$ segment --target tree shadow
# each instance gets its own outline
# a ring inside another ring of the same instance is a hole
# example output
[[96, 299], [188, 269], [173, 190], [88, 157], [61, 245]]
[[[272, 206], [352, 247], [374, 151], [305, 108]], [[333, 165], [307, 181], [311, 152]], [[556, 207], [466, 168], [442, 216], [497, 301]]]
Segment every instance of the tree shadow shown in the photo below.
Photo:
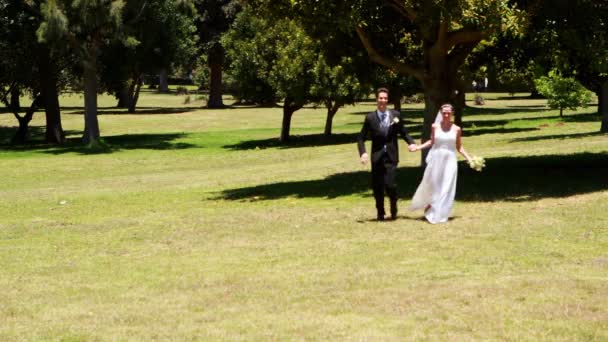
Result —
[[[481, 173], [470, 169], [463, 161], [459, 165], [459, 170], [456, 201], [530, 201], [546, 198], [558, 198], [599, 191], [608, 190], [606, 179], [608, 172], [608, 152], [604, 153], [583, 153], [568, 155], [549, 155], [518, 157], [506, 157], [486, 159], [487, 166]], [[217, 194], [216, 199], [242, 201], [274, 200], [288, 197], [305, 198], [323, 198], [332, 199], [343, 196], [356, 195], [371, 198], [370, 171], [355, 171], [330, 175], [322, 179], [264, 184], [255, 186], [223, 190]], [[412, 197], [424, 171], [418, 167], [400, 167], [396, 178], [399, 185], [400, 198], [408, 199]]]
[[487, 134], [501, 134], [514, 133], [534, 131], [538, 130], [538, 128], [500, 128], [502, 127], [494, 128], [477, 128], [469, 127], [471, 128], [461, 130], [463, 137], [469, 137], [482, 135]]
[[[424, 114], [424, 111], [419, 109], [411, 108], [402, 108], [399, 112], [403, 114], [405, 113], [406, 114], [406, 118], [409, 117], [415, 117], [422, 118]], [[374, 111], [375, 109], [376, 108], [366, 111], [349, 112], [348, 115], [360, 116], [369, 114], [369, 113]]]
[[[600, 122], [601, 118], [599, 114], [595, 113], [583, 113], [569, 116], [565, 116], [561, 117], [557, 115], [553, 116], [528, 117], [512, 119], [494, 120], [465, 120], [462, 125], [463, 131], [467, 133], [471, 130], [475, 130], [479, 127], [497, 127], [505, 125], [512, 122], [521, 122], [525, 121], [534, 125], [538, 121], [538, 127], [516, 128], [521, 131], [535, 130], [544, 126], [549, 126], [548, 121], [556, 121], [555, 125], [561, 125], [565, 123], [571, 123]], [[510, 129], [506, 129], [496, 128], [496, 133], [511, 133]], [[514, 128], [512, 132], [518, 132]]]
[[[358, 132], [353, 133], [340, 133], [329, 136], [322, 134], [298, 135], [291, 135], [289, 142], [280, 142], [277, 138], [243, 141], [235, 144], [222, 146], [223, 148], [231, 150], [246, 150], [272, 148], [277, 148], [281, 149], [324, 146], [339, 145], [343, 144], [356, 143]], [[537, 128], [504, 128], [500, 127], [492, 128], [478, 128], [478, 126], [496, 126], [503, 125], [508, 121], [498, 121], [486, 122], [482, 121], [473, 126], [473, 122], [465, 125], [466, 129], [463, 129], [463, 136], [468, 137], [486, 134], [497, 134], [514, 133], [539, 130]], [[416, 124], [406, 124], [409, 133], [412, 138], [419, 140], [421, 136], [422, 124], [418, 123]]]
[[[138, 107], [134, 113], [129, 113], [126, 108], [108, 107], [102, 107], [98, 108], [98, 116], [107, 115], [152, 115], [175, 114], [179, 114], [191, 112], [197, 110], [203, 110], [208, 109], [202, 106], [189, 106], [187, 107]], [[81, 107], [61, 107], [62, 114], [69, 115], [84, 115], [84, 109]]]
[[292, 148], [338, 145], [342, 144], [355, 143], [357, 139], [358, 133], [340, 133], [327, 136], [323, 134], [299, 135], [291, 135], [289, 142], [280, 142], [278, 138], [245, 141], [230, 145], [223, 146], [223, 148], [233, 150], [249, 150], [254, 149], [277, 148], [283, 149]]
[[[0, 149], [5, 145], [12, 145], [12, 140], [19, 127], [13, 126], [0, 126]], [[45, 127], [37, 126], [29, 127], [29, 136], [31, 140], [40, 140], [40, 139], [44, 140], [45, 131]], [[17, 123], [15, 120], [15, 126]]]
[[546, 110], [547, 106], [545, 105], [508, 105], [505, 107], [512, 108], [545, 108]]
[[531, 95], [526, 95], [522, 96], [500, 96], [495, 99], [500, 100], [527, 100], [536, 99], [538, 98], [533, 98], [529, 96]]
[[[123, 150], [145, 149], [152, 150], [174, 150], [201, 147], [197, 145], [174, 141], [187, 135], [183, 133], [166, 133], [162, 134], [130, 134], [102, 137], [103, 142], [97, 146], [91, 147], [83, 144], [81, 138], [68, 138], [63, 145], [55, 145], [49, 144], [41, 140], [33, 140], [25, 144], [19, 145], [0, 145], [0, 149], [11, 151], [32, 151], [56, 155], [68, 153], [77, 153], [86, 155], [97, 154], [105, 154], [117, 152]], [[81, 132], [71, 132], [65, 135], [72, 135], [81, 134]]]
[[466, 120], [467, 115], [499, 115], [514, 114], [526, 112], [528, 113], [533, 112], [546, 112], [551, 110], [547, 108], [541, 108], [533, 106], [512, 107], [504, 108], [500, 108], [481, 106], [465, 106], [463, 118]]
[[99, 115], [155, 115], [178, 114], [187, 113], [192, 111], [205, 109], [207, 109], [201, 106], [192, 106], [188, 107], [141, 107], [136, 108], [135, 112], [131, 113], [128, 112], [127, 109], [122, 109], [114, 108], [109, 110], [103, 109], [98, 111]]
[[561, 134], [549, 135], [537, 136], [518, 138], [511, 139], [510, 142], [524, 142], [544, 140], [557, 139], [563, 140], [568, 139], [573, 139], [589, 137], [596, 136], [602, 136], [606, 135], [608, 137], [605, 133], [602, 133], [598, 131], [585, 133], [565, 134]]

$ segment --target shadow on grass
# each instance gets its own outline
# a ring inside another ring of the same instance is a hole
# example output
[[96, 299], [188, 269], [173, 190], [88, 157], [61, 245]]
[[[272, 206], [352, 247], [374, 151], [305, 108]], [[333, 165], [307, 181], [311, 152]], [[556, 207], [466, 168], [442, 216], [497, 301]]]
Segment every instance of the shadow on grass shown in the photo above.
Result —
[[582, 133], [568, 134], [564, 134], [548, 135], [528, 137], [519, 138], [515, 138], [510, 140], [512, 142], [520, 142], [537, 141], [541, 140], [560, 139], [562, 140], [567, 139], [575, 139], [588, 137], [599, 136], [605, 136], [608, 138], [607, 134], [598, 131], [594, 132]]
[[[95, 154], [104, 154], [116, 152], [123, 150], [145, 149], [154, 150], [171, 150], [192, 148], [200, 146], [187, 143], [177, 142], [174, 141], [187, 135], [180, 133], [167, 133], [165, 134], [127, 134], [114, 136], [102, 137], [103, 142], [97, 146], [91, 147], [83, 144], [81, 138], [68, 138], [65, 144], [61, 145], [55, 145], [49, 144], [40, 139], [32, 139], [28, 143], [19, 145], [8, 145], [4, 144], [0, 145], [0, 150], [13, 151], [25, 151], [38, 152], [57, 155], [68, 153], [76, 153], [88, 155]], [[81, 134], [81, 132], [66, 132], [66, 135], [74, 135]], [[44, 134], [43, 128], [41, 133]]]
[[[280, 142], [277, 138], [244, 141], [236, 144], [222, 146], [223, 148], [231, 150], [249, 150], [254, 149], [277, 148], [281, 149], [306, 147], [327, 146], [345, 144], [356, 144], [358, 133], [340, 133], [338, 134], [333, 134], [329, 137], [322, 134], [298, 135], [291, 136], [289, 141], [285, 143]], [[480, 126], [493, 126], [490, 128], [478, 128], [478, 125], [467, 124], [470, 127], [464, 130], [464, 136], [467, 137], [486, 134], [499, 134], [514, 133], [537, 130], [537, 128], [511, 128], [493, 127], [499, 125], [494, 122], [480, 122]], [[406, 124], [408, 131], [413, 138], [419, 141], [421, 136], [422, 124]]]
[[[463, 123], [463, 129], [465, 136], [485, 134], [488, 133], [512, 133], [524, 131], [530, 131], [539, 129], [543, 125], [548, 126], [548, 122], [554, 121], [556, 125], [561, 125], [565, 123], [571, 123], [600, 122], [601, 118], [597, 113], [583, 113], [569, 116], [560, 117], [559, 115], [553, 116], [527, 117], [508, 120], [465, 120]], [[512, 122], [527, 122], [533, 125], [539, 124], [537, 127], [517, 128], [502, 128], [500, 127]], [[483, 127], [487, 132], [476, 133], [476, 131], [480, 131], [479, 127]], [[492, 129], [485, 129], [485, 127], [492, 127]]]
[[469, 137], [482, 135], [487, 134], [499, 134], [516, 133], [530, 131], [535, 131], [539, 129], [535, 128], [504, 128], [499, 127], [495, 128], [473, 128], [463, 129], [463, 137]]
[[[200, 110], [208, 109], [202, 106], [189, 106], [187, 107], [138, 107], [134, 113], [128, 113], [127, 109], [123, 109], [114, 107], [106, 107], [98, 108], [98, 115], [151, 115], [174, 114], [180, 114]], [[69, 115], [83, 115], [85, 110], [81, 107], [61, 107], [62, 114]]]
[[466, 115], [499, 115], [512, 114], [523, 113], [542, 112], [546, 112], [551, 110], [543, 106], [542, 108], [534, 106], [509, 107], [507, 108], [498, 108], [482, 106], [477, 106], [475, 107], [471, 106], [467, 106], [464, 110], [464, 114], [463, 119], [466, 120]]
[[[522, 157], [507, 157], [487, 159], [487, 166], [483, 172], [476, 172], [461, 162], [459, 166], [457, 193], [457, 201], [530, 201], [545, 198], [556, 198], [607, 190], [606, 174], [608, 174], [608, 153], [581, 153], [570, 155], [549, 155]], [[265, 184], [256, 186], [223, 190], [217, 195], [216, 199], [243, 201], [271, 200], [289, 197], [306, 198], [326, 198], [331, 199], [343, 196], [356, 195], [371, 197], [370, 171], [357, 171], [331, 175], [323, 179]], [[422, 176], [422, 169], [415, 167], [399, 167], [398, 176], [400, 198], [411, 199]]]
[[525, 95], [521, 96], [520, 95], [516, 96], [515, 95], [513, 96], [499, 96], [495, 99], [500, 100], [528, 100], [539, 99], [537, 98], [533, 98], [529, 95]]
[[99, 115], [148, 115], [179, 114], [191, 112], [197, 110], [207, 109], [201, 106], [191, 106], [187, 107], [159, 107], [137, 108], [134, 113], [130, 113], [125, 109], [119, 109], [115, 108], [108, 110], [103, 109], [99, 111]]
[[355, 143], [358, 135], [358, 133], [341, 133], [328, 136], [321, 134], [301, 135], [303, 136], [295, 135], [291, 136], [289, 141], [285, 143], [280, 142], [277, 138], [245, 141], [235, 144], [222, 146], [224, 148], [234, 150], [245, 150], [271, 148], [282, 148], [280, 149], [318, 146], [324, 146]]

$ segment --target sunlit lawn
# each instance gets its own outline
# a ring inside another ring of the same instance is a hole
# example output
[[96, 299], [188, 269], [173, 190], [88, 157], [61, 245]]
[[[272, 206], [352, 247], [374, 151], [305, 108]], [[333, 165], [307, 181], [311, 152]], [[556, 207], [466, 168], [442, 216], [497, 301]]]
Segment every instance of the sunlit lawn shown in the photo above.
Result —
[[[419, 154], [408, 154], [403, 142], [398, 180], [402, 199], [398, 221], [377, 223], [369, 183], [369, 169], [359, 164], [354, 140], [365, 113], [374, 109], [373, 101], [342, 108], [335, 119], [334, 138], [323, 139], [324, 109], [305, 108], [293, 115], [293, 142], [287, 146], [277, 144], [282, 109], [236, 106], [221, 110], [206, 110], [197, 95], [161, 95], [151, 91], [143, 93], [137, 115], [114, 108], [114, 98], [100, 96], [100, 128], [109, 149], [87, 150], [79, 142], [83, 124], [81, 95], [62, 97], [63, 126], [70, 141], [61, 148], [41, 143], [44, 113], [35, 114], [32, 144], [22, 146], [7, 145], [17, 121], [9, 114], [0, 114], [0, 288], [0, 340], [275, 340], [298, 339], [329, 340], [608, 340], [608, 136], [598, 134], [600, 123], [594, 106], [560, 116], [544, 107], [545, 101], [485, 93], [486, 105], [466, 108], [464, 145], [470, 153], [487, 158], [487, 168], [480, 174], [461, 163], [453, 218], [445, 225], [430, 225], [421, 219], [423, 213], [406, 211], [421, 175]], [[418, 139], [423, 105], [404, 105], [406, 124]]]

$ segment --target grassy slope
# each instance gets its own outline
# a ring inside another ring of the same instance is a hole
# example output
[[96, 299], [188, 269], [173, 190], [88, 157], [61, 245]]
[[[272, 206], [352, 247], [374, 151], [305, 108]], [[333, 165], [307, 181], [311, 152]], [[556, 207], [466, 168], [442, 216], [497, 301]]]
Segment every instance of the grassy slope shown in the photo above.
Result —
[[[334, 120], [337, 137], [324, 142], [319, 136], [325, 119], [322, 108], [297, 111], [292, 126], [296, 136], [292, 148], [277, 147], [280, 108], [197, 109], [198, 102], [183, 105], [183, 96], [143, 94], [141, 114], [127, 115], [110, 107], [113, 100], [102, 97], [101, 131], [112, 148], [93, 153], [75, 143], [83, 126], [79, 96], [62, 98], [64, 127], [74, 141], [55, 149], [39, 143], [17, 148], [1, 145], [0, 197], [0, 338], [4, 340], [179, 339], [415, 339], [608, 340], [608, 226], [606, 136], [595, 134], [600, 123], [592, 108], [559, 119], [555, 111], [544, 110], [542, 101], [501, 99], [490, 94], [484, 107], [467, 109], [465, 146], [471, 153], [486, 157], [488, 168], [478, 174], [461, 165], [454, 219], [444, 225], [430, 225], [405, 209], [420, 177], [419, 155], [403, 152], [399, 177], [402, 201], [399, 221], [375, 223], [368, 169], [358, 164], [354, 139], [364, 112], [374, 109], [373, 102], [342, 109]], [[413, 133], [419, 132], [420, 106], [404, 112]], [[0, 119], [5, 141], [15, 120], [6, 113]], [[43, 125], [43, 115], [36, 115], [33, 126]]]

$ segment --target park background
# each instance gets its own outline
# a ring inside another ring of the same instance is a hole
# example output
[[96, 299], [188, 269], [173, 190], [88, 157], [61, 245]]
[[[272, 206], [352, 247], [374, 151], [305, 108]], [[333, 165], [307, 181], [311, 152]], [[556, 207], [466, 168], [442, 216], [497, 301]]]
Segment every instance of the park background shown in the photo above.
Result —
[[[414, 44], [421, 29], [406, 23], [393, 37], [373, 22], [397, 14], [411, 20], [408, 2], [392, 2], [347, 35], [330, 31], [324, 26], [349, 27], [351, 18], [362, 20], [373, 1], [359, 2], [339, 21], [321, 22], [327, 39], [319, 38], [307, 18], [346, 11], [341, 2], [277, 2], [208, 1], [180, 2], [160, 1], [145, 2], [36, 2], [2, 1], [0, 23], [2, 107], [0, 117], [1, 202], [0, 212], [0, 337], [4, 340], [233, 340], [268, 339], [605, 340], [608, 336], [608, 271], [606, 113], [606, 6], [598, 1], [532, 2], [548, 11], [535, 11], [520, 1], [463, 2], [455, 9], [427, 7], [437, 32], [449, 12], [448, 28], [487, 26], [489, 34], [468, 52], [469, 40], [452, 50], [466, 55], [443, 89], [407, 64], [425, 57], [424, 46]], [[433, 226], [406, 208], [423, 173], [421, 153], [408, 153], [403, 142], [399, 169], [400, 211], [397, 221], [375, 222], [368, 167], [360, 165], [355, 142], [365, 114], [375, 109], [374, 87], [387, 84], [409, 130], [422, 141], [438, 101], [455, 101], [467, 151], [485, 158], [488, 166], [480, 173], [460, 162], [456, 202], [451, 221]], [[366, 43], [400, 44], [391, 68]], [[223, 49], [221, 87], [217, 89], [217, 43]], [[344, 40], [339, 56], [331, 56], [326, 46]], [[422, 73], [435, 74], [436, 64]], [[555, 15], [567, 17], [556, 26]], [[268, 17], [282, 22], [268, 26]]]

